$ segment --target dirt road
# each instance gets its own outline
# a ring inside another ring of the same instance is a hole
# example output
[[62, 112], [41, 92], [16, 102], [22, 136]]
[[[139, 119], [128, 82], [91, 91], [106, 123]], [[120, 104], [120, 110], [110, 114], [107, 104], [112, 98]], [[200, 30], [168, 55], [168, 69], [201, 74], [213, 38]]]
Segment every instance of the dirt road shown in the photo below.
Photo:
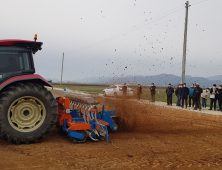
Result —
[[[222, 116], [211, 115], [172, 109], [160, 106], [150, 105], [143, 104], [126, 100], [117, 100], [100, 98], [99, 100], [110, 107], [118, 109], [120, 128], [120, 132], [114, 132], [109, 134], [109, 138], [112, 142], [112, 145], [105, 141], [97, 142], [87, 141], [83, 144], [76, 144], [63, 133], [59, 132], [56, 128], [53, 131], [45, 140], [40, 143], [27, 145], [13, 145], [0, 138], [0, 169], [15, 169], [19, 170], [28, 169], [51, 169], [55, 170], [60, 169], [185, 169], [222, 169]], [[54, 96], [60, 96], [59, 92], [54, 92]]]

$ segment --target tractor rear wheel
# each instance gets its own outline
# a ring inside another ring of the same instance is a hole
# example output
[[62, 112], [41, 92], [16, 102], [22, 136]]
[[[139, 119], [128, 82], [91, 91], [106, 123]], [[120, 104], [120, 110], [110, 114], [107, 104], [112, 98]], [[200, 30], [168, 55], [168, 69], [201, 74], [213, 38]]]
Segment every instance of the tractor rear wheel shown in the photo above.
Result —
[[0, 94], [0, 135], [6, 138], [10, 142], [18, 144], [25, 143], [35, 143], [46, 137], [53, 128], [55, 124], [57, 118], [58, 112], [57, 105], [56, 101], [50, 92], [45, 88], [37, 84], [25, 82], [26, 83], [18, 83], [14, 85], [9, 87]]

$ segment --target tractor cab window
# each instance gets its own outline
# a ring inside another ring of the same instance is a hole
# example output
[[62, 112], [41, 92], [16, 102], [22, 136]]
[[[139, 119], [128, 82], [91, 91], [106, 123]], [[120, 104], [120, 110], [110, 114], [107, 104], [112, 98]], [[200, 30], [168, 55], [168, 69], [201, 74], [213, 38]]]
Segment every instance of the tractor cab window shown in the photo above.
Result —
[[30, 59], [30, 50], [25, 48], [15, 47], [0, 47], [0, 81], [6, 78], [16, 74], [21, 74], [23, 71], [32, 69], [31, 68]]

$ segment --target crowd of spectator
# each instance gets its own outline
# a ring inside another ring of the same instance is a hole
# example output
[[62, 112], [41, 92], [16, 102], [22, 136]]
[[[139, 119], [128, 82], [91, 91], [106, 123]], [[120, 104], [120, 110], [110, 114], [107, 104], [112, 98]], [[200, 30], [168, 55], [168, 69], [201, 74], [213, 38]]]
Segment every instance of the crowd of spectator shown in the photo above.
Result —
[[[190, 107], [194, 107], [194, 110], [200, 109], [206, 109], [207, 103], [206, 105], [208, 97], [210, 97], [211, 102], [210, 103], [210, 109], [208, 110], [212, 110], [212, 109], [216, 110], [216, 105], [218, 100], [219, 110], [220, 111], [222, 111], [222, 84], [221, 86], [220, 84], [218, 89], [215, 83], [212, 88], [207, 88], [203, 90], [199, 85], [197, 82], [194, 86], [194, 84], [191, 84], [191, 86], [189, 89], [186, 85], [186, 83], [182, 84], [179, 84], [175, 91], [175, 95], [177, 96], [177, 103], [176, 105], [181, 107], [184, 108]], [[174, 92], [174, 90], [171, 86], [171, 84], [170, 83], [167, 89], [166, 88], [167, 101], [167, 105], [172, 105], [172, 96]], [[202, 108], [201, 105], [201, 97], [202, 99]]]
[[[215, 83], [211, 89], [210, 87], [203, 90], [199, 85], [198, 83], [194, 84], [191, 84], [190, 88], [187, 87], [185, 82], [184, 84], [179, 84], [175, 90], [175, 92], [173, 87], [169, 84], [166, 90], [167, 100], [167, 105], [172, 106], [172, 97], [174, 92], [177, 97], [177, 101], [176, 106], [179, 106], [183, 108], [192, 107], [196, 110], [206, 109], [207, 105], [207, 100], [210, 96], [210, 109], [208, 110], [216, 110], [217, 101], [218, 101], [219, 109], [217, 110], [222, 111], [222, 84], [221, 86], [220, 84], [218, 89]], [[156, 87], [153, 82], [150, 88], [151, 98], [151, 102], [155, 102]], [[137, 89], [137, 99], [140, 100], [140, 97], [142, 93], [142, 87], [139, 83]], [[201, 103], [202, 100], [202, 105]]]

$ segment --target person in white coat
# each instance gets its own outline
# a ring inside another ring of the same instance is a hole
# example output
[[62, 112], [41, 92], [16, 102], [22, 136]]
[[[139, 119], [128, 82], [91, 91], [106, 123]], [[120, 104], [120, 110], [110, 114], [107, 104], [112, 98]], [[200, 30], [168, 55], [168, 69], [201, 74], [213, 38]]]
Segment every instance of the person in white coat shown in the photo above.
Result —
[[202, 109], [206, 109], [207, 98], [210, 96], [210, 91], [208, 87], [207, 89], [203, 90], [203, 93], [201, 93], [202, 101]]

